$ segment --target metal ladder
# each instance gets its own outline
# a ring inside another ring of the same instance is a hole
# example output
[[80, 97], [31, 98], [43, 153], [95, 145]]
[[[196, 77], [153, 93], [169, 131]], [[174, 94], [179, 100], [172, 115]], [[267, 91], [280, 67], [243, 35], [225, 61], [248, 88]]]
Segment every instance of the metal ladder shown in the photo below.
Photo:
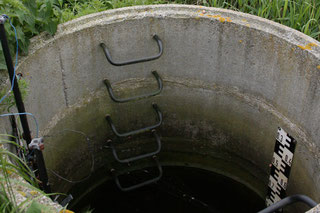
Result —
[[[123, 187], [119, 180], [119, 176], [115, 169], [111, 169], [111, 172], [116, 184], [120, 190], [124, 191], [128, 191], [139, 188], [146, 185], [153, 183], [159, 180], [162, 176], [163, 171], [160, 163], [156, 155], [160, 152], [161, 148], [161, 142], [160, 138], [156, 132], [155, 128], [159, 127], [162, 123], [162, 114], [157, 104], [152, 102], [152, 106], [155, 111], [157, 115], [158, 121], [156, 124], [146, 127], [140, 129], [134, 130], [124, 133], [118, 132], [112, 120], [110, 115], [106, 115], [106, 119], [113, 132], [118, 138], [122, 138], [135, 135], [142, 134], [148, 132], [152, 132], [155, 139], [157, 145], [157, 149], [152, 152], [138, 155], [124, 159], [120, 159], [117, 153], [117, 151], [112, 140], [111, 139], [107, 141], [108, 145], [111, 149], [114, 157], [118, 162], [123, 163], [128, 163], [146, 158], [151, 158], [155, 160], [159, 173], [157, 177], [148, 180], [128, 187]], [[114, 95], [113, 90], [110, 83], [108, 79], [104, 79], [104, 83], [106, 86], [111, 99], [115, 102], [119, 103], [123, 103], [142, 99], [147, 98], [160, 94], [163, 88], [162, 79], [156, 71], [151, 71], [152, 75], [154, 76], [156, 80], [158, 85], [158, 89], [148, 94], [144, 94], [132, 97], [124, 98], [119, 98]], [[112, 65], [117, 66], [122, 66], [139, 63], [145, 62], [157, 59], [162, 55], [163, 51], [163, 47], [162, 42], [158, 36], [154, 33], [153, 38], [157, 43], [159, 48], [159, 53], [153, 56], [132, 60], [120, 62], [114, 62], [107, 47], [104, 43], [100, 44], [104, 52], [107, 59]]]

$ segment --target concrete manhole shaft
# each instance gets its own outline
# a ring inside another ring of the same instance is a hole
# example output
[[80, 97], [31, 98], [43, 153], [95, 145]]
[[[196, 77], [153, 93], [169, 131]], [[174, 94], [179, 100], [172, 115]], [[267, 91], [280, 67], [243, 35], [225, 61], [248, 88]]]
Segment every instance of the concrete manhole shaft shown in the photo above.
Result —
[[[166, 5], [125, 8], [89, 15], [61, 25], [56, 35], [52, 38], [48, 38], [44, 35], [34, 39], [29, 56], [23, 59], [18, 69], [30, 82], [29, 95], [26, 101], [26, 109], [38, 117], [42, 135], [56, 135], [46, 139], [47, 148], [44, 153], [47, 167], [69, 180], [78, 180], [89, 175], [94, 161], [94, 172], [105, 171], [113, 167], [115, 162], [110, 149], [105, 147], [107, 140], [114, 138], [105, 118], [108, 113], [117, 127], [122, 132], [154, 124], [156, 120], [151, 104], [157, 103], [163, 114], [163, 124], [156, 130], [160, 134], [163, 147], [159, 159], [164, 166], [187, 166], [209, 170], [229, 177], [247, 186], [260, 196], [264, 198], [268, 179], [269, 167], [272, 157], [277, 127], [281, 126], [298, 141], [288, 189], [289, 194], [305, 194], [320, 202], [320, 69], [320, 51], [319, 42], [292, 29], [261, 18], [232, 11], [213, 8], [202, 8], [195, 6]], [[162, 56], [156, 60], [122, 67], [113, 66], [106, 59], [100, 43], [105, 43], [114, 58], [119, 61], [153, 55], [160, 50], [151, 37], [156, 33], [163, 43], [164, 49]], [[108, 79], [111, 83], [115, 96], [120, 98], [146, 94], [151, 91], [157, 91], [158, 86], [149, 72], [156, 71], [162, 79], [163, 87], [161, 94], [150, 98], [119, 104], [111, 100], [103, 80]], [[154, 138], [137, 137], [132, 139], [130, 147], [119, 144], [123, 155], [142, 152], [150, 146], [154, 145]], [[61, 192], [67, 192], [72, 188], [71, 184], [51, 174], [50, 181], [54, 189]], [[100, 182], [96, 181], [87, 191], [93, 190]], [[310, 51], [301, 47], [309, 44], [313, 44]], [[142, 164], [136, 169], [152, 166], [148, 163]], [[87, 142], [94, 153], [93, 162]], [[75, 130], [85, 134], [79, 134], [65, 130]], [[112, 176], [101, 173], [107, 179]]]

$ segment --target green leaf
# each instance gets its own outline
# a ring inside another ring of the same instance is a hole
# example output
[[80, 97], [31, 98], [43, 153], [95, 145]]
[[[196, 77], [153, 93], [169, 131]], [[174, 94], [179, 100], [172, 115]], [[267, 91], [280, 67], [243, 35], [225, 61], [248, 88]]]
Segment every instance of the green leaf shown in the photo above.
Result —
[[35, 19], [33, 15], [29, 15], [25, 17], [25, 22], [26, 22], [28, 27], [30, 27], [34, 28], [35, 26]]
[[35, 15], [37, 14], [37, 5], [36, 0], [23, 0], [23, 2], [27, 9], [30, 10], [31, 13]]
[[52, 2], [51, 0], [46, 0], [46, 18], [49, 19], [50, 19], [53, 13]]
[[33, 201], [30, 206], [27, 210], [26, 213], [42, 213], [49, 212], [50, 210], [50, 208], [35, 201]]
[[54, 35], [55, 31], [56, 33], [58, 23], [54, 21], [51, 20], [46, 24], [45, 29], [46, 31], [52, 35]]
[[1, 60], [0, 63], [0, 70], [6, 70], [7, 68], [5, 62]]
[[25, 20], [25, 11], [17, 10], [15, 12], [19, 21], [21, 25], [23, 25]]
[[0, 70], [6, 70], [7, 68], [5, 60], [2, 49], [2, 47], [0, 44]]

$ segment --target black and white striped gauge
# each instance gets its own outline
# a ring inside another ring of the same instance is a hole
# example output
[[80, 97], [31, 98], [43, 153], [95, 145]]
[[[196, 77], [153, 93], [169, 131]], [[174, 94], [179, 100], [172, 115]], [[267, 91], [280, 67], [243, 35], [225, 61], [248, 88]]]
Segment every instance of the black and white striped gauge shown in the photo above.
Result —
[[270, 165], [271, 169], [266, 200], [266, 205], [269, 206], [283, 199], [286, 195], [286, 191], [289, 177], [295, 148], [296, 144], [296, 140], [288, 134], [280, 127], [278, 129], [276, 141], [273, 155], [272, 164]]

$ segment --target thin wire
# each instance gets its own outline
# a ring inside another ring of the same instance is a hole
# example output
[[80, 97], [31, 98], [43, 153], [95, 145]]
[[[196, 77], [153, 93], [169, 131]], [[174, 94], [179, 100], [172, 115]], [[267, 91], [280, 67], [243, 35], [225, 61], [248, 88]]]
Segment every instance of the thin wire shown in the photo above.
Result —
[[16, 28], [14, 26], [11, 21], [11, 18], [9, 16], [5, 15], [2, 15], [9, 20], [9, 23], [14, 30], [15, 34], [16, 44], [16, 55], [15, 60], [14, 73], [13, 78], [11, 84], [11, 89], [0, 99], [0, 103], [6, 98], [13, 89], [14, 85], [14, 81], [16, 76], [16, 69], [18, 62], [18, 50], [19, 46], [18, 41]]
[[74, 184], [83, 182], [87, 180], [91, 177], [92, 173], [91, 171], [90, 174], [84, 178], [80, 180], [74, 181], [75, 180], [70, 180], [66, 178], [63, 177], [51, 169], [47, 169], [54, 174], [54, 175], [63, 180], [70, 183]]
[[13, 115], [27, 115], [32, 116], [32, 117], [34, 120], [36, 127], [36, 136], [38, 139], [39, 135], [39, 127], [36, 117], [31, 113], [26, 112], [24, 113], [13, 113], [1, 114], [0, 117], [3, 117]]
[[69, 129], [65, 129], [61, 131], [60, 132], [53, 135], [49, 135], [43, 136], [44, 138], [47, 137], [55, 137], [63, 132], [72, 132], [80, 134], [85, 137], [89, 151], [91, 154], [91, 164], [90, 173], [85, 177], [79, 180], [71, 180], [64, 177], [60, 175], [52, 169], [48, 168], [49, 171], [59, 178], [67, 182], [74, 184], [83, 182], [89, 179], [93, 173], [94, 171], [95, 164], [94, 163], [95, 159], [94, 154], [93, 145], [91, 141], [92, 141], [84, 132], [76, 130]]

